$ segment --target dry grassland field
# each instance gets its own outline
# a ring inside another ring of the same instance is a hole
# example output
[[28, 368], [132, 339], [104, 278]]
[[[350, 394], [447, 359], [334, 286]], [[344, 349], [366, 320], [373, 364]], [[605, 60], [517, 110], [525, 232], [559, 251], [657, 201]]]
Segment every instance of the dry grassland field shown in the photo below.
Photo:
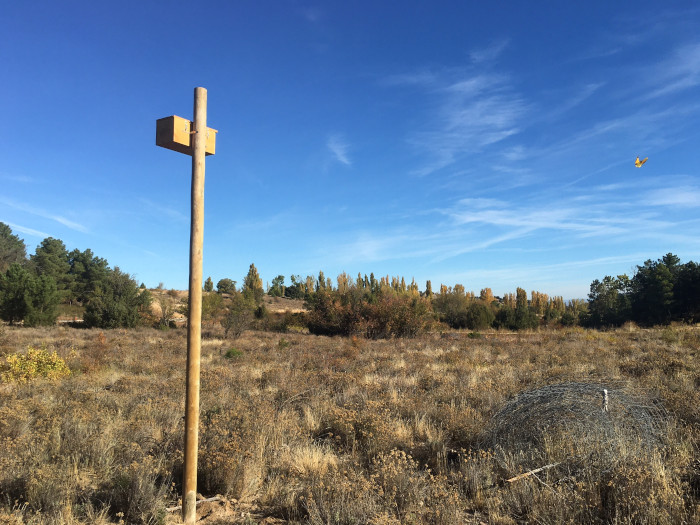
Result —
[[[265, 523], [358, 524], [510, 524], [521, 523], [700, 524], [700, 329], [677, 326], [649, 331], [629, 326], [615, 331], [557, 330], [510, 334], [496, 332], [431, 334], [412, 339], [372, 340], [247, 331], [237, 340], [224, 340], [220, 327], [205, 327], [202, 350], [199, 491], [206, 501], [198, 506], [199, 522], [210, 525]], [[86, 330], [66, 327], [36, 328], [0, 327], [3, 379], [0, 385], [0, 524], [166, 524], [179, 522], [178, 500], [181, 488], [186, 342], [185, 329]], [[16, 353], [26, 354], [31, 348], [63, 359], [67, 369], [53, 361], [54, 378], [12, 379], [10, 363]]]

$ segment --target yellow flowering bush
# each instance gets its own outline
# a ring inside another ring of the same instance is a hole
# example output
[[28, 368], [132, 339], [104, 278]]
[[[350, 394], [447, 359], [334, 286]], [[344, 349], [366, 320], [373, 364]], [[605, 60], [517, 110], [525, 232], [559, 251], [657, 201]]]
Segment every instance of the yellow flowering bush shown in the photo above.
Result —
[[51, 379], [58, 379], [70, 375], [70, 370], [63, 359], [55, 351], [50, 352], [45, 348], [36, 348], [29, 346], [25, 354], [17, 353], [6, 356], [5, 361], [1, 376], [4, 382], [15, 382], [24, 383], [39, 377], [45, 377]]

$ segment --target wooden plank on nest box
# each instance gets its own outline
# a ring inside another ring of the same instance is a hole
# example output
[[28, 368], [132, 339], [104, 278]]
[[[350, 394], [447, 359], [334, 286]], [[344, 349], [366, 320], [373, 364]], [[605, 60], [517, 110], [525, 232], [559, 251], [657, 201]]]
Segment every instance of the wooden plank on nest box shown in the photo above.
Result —
[[[192, 133], [193, 123], [187, 119], [172, 115], [174, 116], [165, 117], [157, 120], [156, 133], [156, 145], [168, 149], [192, 156], [193, 152]], [[207, 127], [206, 136], [205, 155], [215, 155], [215, 147], [217, 130]]]

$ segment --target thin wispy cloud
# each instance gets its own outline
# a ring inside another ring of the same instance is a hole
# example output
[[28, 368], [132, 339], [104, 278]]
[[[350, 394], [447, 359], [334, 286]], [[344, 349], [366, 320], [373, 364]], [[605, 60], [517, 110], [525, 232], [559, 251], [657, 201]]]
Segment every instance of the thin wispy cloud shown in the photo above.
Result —
[[610, 57], [619, 53], [623, 50], [622, 46], [615, 44], [611, 44], [611, 47], [603, 47], [599, 46], [587, 52], [576, 57], [572, 58], [568, 61], [573, 62], [591, 60], [598, 60], [604, 58]]
[[257, 214], [256, 217], [241, 221], [233, 224], [233, 231], [269, 231], [278, 231], [299, 223], [300, 217], [292, 210], [286, 210], [286, 211], [264, 216]]
[[31, 177], [23, 175], [6, 174], [2, 173], [4, 174], [0, 174], [0, 179], [7, 181], [19, 183], [31, 183], [35, 182], [35, 179]]
[[631, 184], [627, 183], [617, 182], [613, 182], [615, 183], [604, 184], [596, 186], [594, 189], [596, 193], [601, 192], [616, 192], [630, 188]]
[[569, 58], [567, 62], [592, 61], [600, 62], [602, 59], [606, 59], [612, 57], [616, 58], [626, 51], [654, 38], [656, 32], [652, 26], [647, 26], [644, 30], [638, 29], [636, 31], [628, 33], [622, 33], [618, 31], [600, 35], [588, 48]]
[[[480, 266], [464, 271], [442, 274], [436, 282], [449, 283], [471, 283], [478, 282], [487, 283], [497, 295], [504, 292], [513, 291], [516, 286], [521, 286], [525, 283], [552, 283], [553, 276], [562, 280], [559, 284], [567, 287], [560, 288], [560, 292], [569, 298], [580, 297], [579, 284], [573, 279], [580, 279], [583, 271], [591, 272], [598, 277], [601, 267], [620, 267], [623, 274], [649, 255], [641, 252], [635, 252], [613, 256], [566, 260], [562, 262], [550, 264], [538, 264], [530, 265], [526, 268], [521, 264], [505, 265], [497, 268]], [[583, 283], [586, 287], [591, 281], [583, 277]]]
[[522, 145], [517, 145], [503, 151], [502, 155], [505, 159], [509, 161], [516, 162], [520, 161], [524, 159], [528, 156], [526, 148]]
[[484, 199], [462, 199], [453, 208], [440, 211], [450, 218], [455, 226], [476, 225], [516, 230], [521, 235], [532, 231], [546, 230], [581, 239], [599, 238], [605, 240], [619, 236], [636, 237], [666, 233], [673, 223], [659, 219], [653, 209], [640, 210], [633, 197], [629, 195], [630, 202], [623, 202], [619, 198], [606, 203], [576, 205], [575, 199], [552, 203], [545, 207], [538, 204], [527, 207], [510, 205], [496, 201], [492, 202]]
[[168, 220], [174, 220], [178, 222], [186, 222], [190, 219], [185, 214], [176, 209], [171, 208], [160, 203], [155, 202], [149, 199], [143, 198], [139, 198], [142, 204], [142, 208], [152, 214]]
[[14, 232], [18, 232], [35, 237], [42, 238], [42, 239], [51, 236], [47, 233], [31, 228], [26, 227], [16, 224], [9, 222], [2, 221], [10, 227]]
[[40, 209], [35, 208], [26, 204], [13, 201], [6, 199], [0, 199], [0, 202], [9, 207], [47, 219], [60, 223], [68, 228], [83, 233], [88, 233], [88, 228], [83, 225], [59, 215], [50, 213]]
[[603, 82], [585, 84], [582, 88], [577, 88], [574, 92], [565, 96], [563, 102], [551, 108], [543, 108], [542, 113], [544, 120], [551, 121], [561, 118], [575, 108], [579, 107], [603, 87], [606, 84]]
[[433, 84], [436, 82], [437, 78], [435, 73], [428, 71], [416, 71], [418, 72], [390, 75], [386, 76], [380, 79], [379, 84], [386, 87], [399, 86], [428, 86]]
[[661, 188], [651, 192], [646, 198], [646, 204], [654, 206], [676, 206], [694, 208], [700, 207], [700, 188], [696, 186], [680, 186], [673, 188]]
[[644, 98], [651, 99], [677, 93], [700, 85], [700, 42], [682, 46], [674, 51], [671, 56], [651, 69], [648, 82], [652, 85], [652, 89]]
[[304, 20], [312, 24], [316, 24], [322, 20], [324, 16], [322, 9], [315, 6], [305, 6], [298, 8], [298, 13], [300, 13]]
[[491, 62], [497, 59], [509, 44], [509, 39], [501, 39], [484, 48], [472, 50], [469, 54], [471, 61], [476, 64], [482, 64], [486, 62]]
[[348, 156], [349, 145], [338, 135], [331, 135], [328, 139], [326, 144], [328, 148], [333, 155], [336, 160], [343, 164], [350, 166], [351, 162]]
[[524, 238], [530, 235], [536, 228], [530, 227], [523, 227], [514, 229], [505, 233], [497, 235], [484, 236], [476, 242], [454, 244], [441, 248], [439, 252], [434, 253], [433, 262], [440, 262], [469, 253], [475, 253], [482, 252], [497, 245]]
[[486, 199], [464, 199], [451, 211], [438, 211], [438, 215], [448, 215], [450, 222], [430, 222], [422, 228], [413, 228], [409, 234], [403, 228], [387, 229], [382, 234], [365, 231], [358, 233], [354, 241], [346, 242], [329, 250], [326, 246], [324, 252], [332, 252], [340, 263], [357, 262], [368, 263], [399, 259], [426, 259], [431, 265], [469, 253], [484, 254], [497, 247], [515, 249], [522, 249], [522, 243], [541, 230], [548, 230], [550, 238], [565, 240], [566, 247], [561, 241], [554, 241], [551, 251], [566, 255], [572, 247], [586, 247], [592, 238], [607, 240], [619, 238], [643, 238], [656, 239], [665, 238], [673, 228], [673, 223], [656, 219], [653, 213], [641, 213], [637, 210], [631, 215], [627, 215], [625, 209], [615, 212], [615, 203], [605, 206], [573, 206], [566, 201], [545, 210], [539, 205], [517, 207], [505, 201]]
[[[528, 149], [529, 156], [549, 162], [559, 159], [567, 159], [580, 154], [591, 168], [585, 176], [578, 177], [566, 185], [576, 184], [591, 176], [634, 161], [634, 156], [643, 154], [638, 149], [643, 146], [648, 153], [650, 149], [659, 149], [679, 140], [685, 140], [682, 124], [690, 114], [700, 113], [700, 104], [688, 104], [667, 107], [657, 110], [642, 108], [621, 116], [597, 121], [593, 120], [559, 140], [552, 141], [548, 146]], [[612, 154], [590, 158], [590, 151], [609, 151], [607, 145], [613, 143], [627, 145], [628, 149], [620, 149]]]
[[433, 92], [433, 96], [438, 97], [438, 107], [426, 126], [433, 128], [417, 132], [409, 142], [432, 158], [426, 164], [415, 171], [416, 175], [424, 176], [450, 165], [466, 154], [478, 151], [518, 133], [523, 118], [527, 112], [528, 106], [524, 99], [511, 89], [505, 76], [497, 75], [477, 75], [448, 83], [441, 89]]

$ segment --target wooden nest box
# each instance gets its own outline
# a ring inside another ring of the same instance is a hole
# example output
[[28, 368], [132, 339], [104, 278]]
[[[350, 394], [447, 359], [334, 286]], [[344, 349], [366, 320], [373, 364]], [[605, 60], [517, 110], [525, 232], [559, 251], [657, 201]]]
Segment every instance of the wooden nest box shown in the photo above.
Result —
[[[156, 145], [168, 149], [193, 156], [193, 143], [192, 138], [194, 135], [193, 129], [194, 123], [185, 118], [174, 116], [165, 117], [157, 120], [156, 133]], [[206, 138], [205, 153], [207, 156], [215, 154], [215, 147], [217, 130], [207, 127], [206, 132]]]

